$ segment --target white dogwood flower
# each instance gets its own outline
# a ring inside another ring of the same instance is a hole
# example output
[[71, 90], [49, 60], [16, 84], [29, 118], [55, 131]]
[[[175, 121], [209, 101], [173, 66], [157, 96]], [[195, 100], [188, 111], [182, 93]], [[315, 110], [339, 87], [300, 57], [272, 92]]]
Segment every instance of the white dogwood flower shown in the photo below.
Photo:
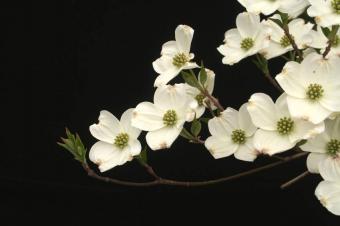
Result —
[[[293, 50], [292, 44], [282, 28], [276, 23], [270, 19], [264, 22], [267, 26], [271, 28], [272, 32], [270, 38], [269, 46], [261, 50], [260, 52], [266, 59], [270, 59], [282, 55], [287, 52]], [[288, 23], [289, 32], [293, 38], [296, 44], [299, 49], [305, 49], [313, 43], [313, 37], [311, 33], [314, 25], [311, 23], [307, 23], [302, 19], [298, 18], [293, 20]], [[280, 16], [277, 14], [270, 18], [281, 20], [280, 19]]]
[[257, 128], [256, 128], [252, 122], [246, 107], [246, 104], [243, 104], [238, 112], [232, 108], [228, 108], [224, 111], [217, 117], [215, 117], [208, 122], [208, 126], [209, 130], [212, 135], [205, 142], [206, 147], [214, 158], [217, 159], [229, 156], [233, 154], [237, 159], [247, 161], [253, 161], [257, 157], [258, 153], [253, 145], [253, 136]]
[[336, 57], [325, 59], [320, 55], [316, 53], [310, 53], [300, 64], [296, 62], [287, 62], [281, 73], [276, 76], [276, 79], [285, 92], [288, 94], [287, 101], [290, 113], [294, 117], [300, 118], [311, 121], [316, 124], [321, 122], [328, 117], [334, 112], [340, 111], [340, 58]]
[[131, 161], [133, 158], [133, 156], [139, 155], [141, 150], [141, 144], [137, 139], [141, 131], [138, 129], [131, 126], [131, 121], [133, 109], [127, 109], [122, 115], [120, 121], [113, 115], [109, 112], [105, 110], [101, 111], [99, 118], [99, 123], [91, 125], [89, 129], [92, 135], [99, 140], [100, 140], [91, 147], [89, 154], [89, 159], [93, 162], [98, 165], [100, 171], [103, 172], [108, 170], [116, 166], [125, 164], [127, 161]]
[[154, 85], [156, 87], [167, 84], [171, 80], [179, 74], [182, 70], [195, 68], [199, 66], [190, 60], [194, 59], [194, 54], [190, 52], [191, 44], [194, 32], [192, 28], [186, 25], [179, 25], [175, 31], [175, 40], [169, 41], [163, 44], [161, 52], [161, 57], [153, 62], [153, 68], [159, 75], [156, 79]]
[[315, 195], [316, 195], [320, 202], [327, 210], [336, 215], [340, 216], [340, 182], [321, 181], [318, 185], [315, 191]]
[[189, 101], [186, 92], [186, 88], [184, 84], [177, 84], [173, 85], [164, 85], [156, 89], [154, 96], [154, 103], [146, 102], [139, 103], [133, 112], [132, 125], [144, 131], [149, 131], [146, 136], [146, 140], [149, 147], [154, 150], [169, 148], [181, 132], [185, 121], [192, 120], [193, 112], [189, 110]]
[[304, 120], [292, 117], [289, 112], [286, 100], [286, 94], [282, 94], [274, 103], [268, 95], [261, 93], [257, 93], [252, 95], [248, 103], [249, 103], [247, 108], [250, 114], [252, 120], [255, 126], [259, 127], [254, 136], [254, 145], [256, 149], [263, 153], [271, 155], [288, 150], [294, 147], [296, 143], [303, 139], [307, 139], [324, 131], [324, 124], [322, 123], [316, 125]]
[[236, 23], [237, 28], [232, 29], [227, 31], [225, 34], [224, 44], [219, 46], [218, 50], [224, 57], [222, 61], [225, 64], [232, 65], [249, 56], [253, 55], [257, 53], [262, 49], [269, 45], [270, 37], [269, 38], [270, 30], [264, 24], [260, 22], [260, 16], [255, 14], [245, 12], [241, 13], [237, 16]]
[[325, 131], [315, 137], [308, 140], [305, 144], [299, 147], [304, 151], [311, 152], [307, 159], [307, 166], [308, 170], [312, 173], [320, 173], [323, 178], [328, 181], [340, 181], [340, 117], [335, 118], [337, 119], [331, 120], [329, 119], [325, 121]]
[[246, 11], [258, 14], [261, 13], [265, 15], [269, 15], [273, 13], [278, 10], [279, 11], [284, 13], [288, 13], [288, 15], [292, 18], [294, 18], [303, 13], [305, 9], [309, 4], [310, 3], [306, 0], [237, 0], [248, 10]]
[[[185, 84], [187, 89], [187, 93], [190, 99], [191, 104], [191, 108], [195, 111], [196, 117], [197, 118], [199, 118], [204, 114], [206, 106], [206, 101], [209, 99], [203, 94], [202, 94], [200, 90], [187, 84]], [[207, 78], [205, 83], [201, 84], [201, 73], [199, 73], [198, 78], [199, 83], [203, 86], [204, 87], [205, 87], [209, 94], [212, 94], [214, 87], [215, 78], [215, 74], [212, 70], [206, 69]], [[212, 103], [210, 106], [213, 110], [217, 108], [213, 104]]]
[[311, 5], [308, 9], [307, 12], [310, 17], [314, 17], [316, 23], [321, 26], [324, 27], [328, 27], [332, 25], [336, 25], [340, 24], [340, 0], [309, 0], [309, 1]]

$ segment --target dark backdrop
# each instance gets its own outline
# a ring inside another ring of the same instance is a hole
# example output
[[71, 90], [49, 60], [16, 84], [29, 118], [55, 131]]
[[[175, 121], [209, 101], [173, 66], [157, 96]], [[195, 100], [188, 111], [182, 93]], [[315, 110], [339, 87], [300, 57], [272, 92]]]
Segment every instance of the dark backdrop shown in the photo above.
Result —
[[[314, 196], [314, 190], [320, 180], [320, 176], [310, 176], [285, 191], [280, 190], [279, 185], [306, 170], [304, 160], [296, 161], [259, 174], [218, 185], [200, 188], [180, 188], [163, 186], [148, 188], [135, 188], [110, 185], [88, 178], [81, 167], [68, 153], [57, 146], [56, 141], [63, 135], [65, 125], [80, 134], [89, 149], [95, 140], [88, 131], [89, 125], [96, 122], [101, 109], [106, 109], [119, 116], [125, 109], [136, 106], [139, 102], [152, 100], [154, 90], [153, 83], [156, 76], [151, 63], [158, 57], [163, 43], [174, 38], [174, 30], [178, 24], [188, 24], [196, 30], [192, 46], [197, 62], [204, 60], [206, 67], [213, 69], [216, 74], [215, 95], [219, 97], [223, 105], [237, 108], [255, 92], [265, 92], [276, 98], [278, 94], [249, 60], [245, 60], [233, 67], [221, 64], [222, 57], [215, 48], [223, 42], [225, 31], [235, 26], [236, 15], [243, 10], [237, 1], [121, 1], [48, 1], [32, 4], [30, 19], [25, 19], [15, 3], [9, 10], [4, 9], [4, 37], [3, 46], [9, 51], [8, 58], [18, 59], [18, 53], [23, 45], [18, 39], [20, 31], [32, 25], [33, 39], [25, 44], [30, 50], [25, 60], [33, 72], [32, 79], [25, 77], [26, 92], [19, 98], [26, 101], [25, 109], [20, 108], [26, 116], [18, 117], [23, 113], [17, 112], [18, 118], [30, 116], [23, 136], [29, 140], [24, 144], [22, 139], [12, 138], [11, 142], [20, 147], [20, 151], [12, 151], [10, 159], [1, 161], [5, 173], [2, 177], [2, 214], [13, 220], [21, 220], [63, 225], [99, 224], [107, 221], [111, 225], [175, 225], [203, 223], [209, 225], [292, 225], [299, 224], [322, 225], [337, 225], [338, 218], [328, 213]], [[197, 180], [221, 177], [243, 171], [273, 161], [262, 158], [251, 164], [236, 160], [232, 157], [215, 161], [202, 146], [190, 144], [178, 138], [170, 150], [155, 152], [149, 151], [149, 161], [160, 175], [179, 180]], [[103, 174], [117, 178], [141, 181], [150, 179], [136, 161]], [[3, 77], [13, 79], [2, 87], [5, 91], [17, 86], [13, 78], [22, 72], [15, 63], [9, 64]], [[279, 72], [283, 62], [275, 61], [272, 67], [273, 74]], [[23, 129], [17, 128], [12, 131], [22, 134]]]

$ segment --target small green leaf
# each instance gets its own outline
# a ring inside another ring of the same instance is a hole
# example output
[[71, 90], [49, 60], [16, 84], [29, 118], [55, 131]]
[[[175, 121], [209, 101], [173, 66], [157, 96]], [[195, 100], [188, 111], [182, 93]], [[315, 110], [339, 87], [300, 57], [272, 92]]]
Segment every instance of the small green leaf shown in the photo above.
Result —
[[210, 119], [210, 118], [201, 117], [199, 120], [204, 123], [208, 124], [208, 123]]
[[193, 73], [189, 73], [184, 71], [181, 72], [182, 77], [187, 84], [191, 86], [200, 89], [198, 90], [202, 90], [202, 88], [198, 81], [196, 77]]
[[190, 131], [191, 131], [192, 135], [194, 135], [196, 137], [198, 136], [201, 130], [201, 122], [197, 120], [194, 120], [192, 123]]
[[305, 144], [307, 141], [308, 140], [303, 140], [299, 141], [296, 145], [298, 147]]
[[189, 140], [195, 140], [195, 137], [189, 132], [184, 128], [183, 128], [180, 134], [181, 136]]
[[268, 18], [277, 24], [281, 27], [283, 27], [283, 24], [281, 20], [272, 18]]
[[281, 13], [280, 11], [279, 15], [280, 14], [283, 25], [287, 25], [289, 22], [289, 15], [286, 13]]
[[202, 86], [205, 88], [206, 87], [204, 87], [207, 80], [207, 74], [203, 64], [203, 60], [201, 63], [201, 67], [199, 75], [199, 80]]
[[329, 36], [331, 32], [331, 30], [330, 29], [326, 27], [322, 27], [322, 30], [325, 36], [328, 37], [329, 37]]
[[78, 134], [75, 135], [73, 134], [66, 128], [66, 132], [67, 138], [61, 138], [61, 141], [63, 142], [57, 142], [57, 144], [69, 151], [74, 157], [76, 160], [82, 163], [86, 163], [86, 153], [87, 151]]

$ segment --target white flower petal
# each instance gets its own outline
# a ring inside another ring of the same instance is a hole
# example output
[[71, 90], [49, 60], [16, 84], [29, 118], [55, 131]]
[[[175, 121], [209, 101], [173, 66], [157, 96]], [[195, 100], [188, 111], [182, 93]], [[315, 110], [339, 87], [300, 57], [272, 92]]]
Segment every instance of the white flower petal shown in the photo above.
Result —
[[238, 15], [236, 19], [236, 24], [237, 28], [240, 33], [242, 38], [255, 38], [258, 33], [259, 33], [261, 25], [260, 24], [260, 16], [253, 13], [251, 13], [244, 12], [239, 14]]
[[238, 146], [238, 145], [233, 143], [230, 137], [218, 138], [220, 137], [211, 136], [207, 138], [207, 139], [205, 142], [205, 146], [211, 154], [215, 159], [223, 158], [232, 155], [237, 150]]
[[262, 93], [257, 93], [252, 95], [248, 102], [247, 109], [255, 126], [256, 126], [262, 129], [271, 130], [276, 130], [276, 123], [278, 119], [276, 115], [276, 109], [274, 103], [271, 98], [267, 95]]
[[260, 129], [255, 132], [254, 139], [254, 145], [256, 149], [257, 150], [262, 153], [268, 154], [269, 155], [273, 155], [290, 149], [294, 147], [296, 143], [292, 143], [287, 136], [280, 135], [277, 131], [268, 131]]
[[328, 157], [324, 154], [314, 153], [312, 153], [308, 155], [306, 163], [308, 171], [311, 173], [319, 174], [319, 164], [327, 158]]
[[[158, 107], [164, 111], [171, 110], [176, 110], [184, 108], [187, 108], [188, 102], [189, 100], [186, 93], [187, 89], [185, 85], [183, 84], [176, 84], [174, 85], [165, 85], [157, 88], [154, 95], [154, 104]], [[175, 112], [178, 113], [180, 112]]]
[[172, 57], [179, 53], [179, 52], [176, 41], [169, 41], [165, 43], [164, 43], [162, 47], [161, 55], [169, 55], [167, 56]]
[[117, 134], [121, 132], [122, 128], [121, 128], [119, 120], [113, 115], [109, 112], [105, 110], [100, 111], [99, 122], [100, 123], [91, 125], [89, 129], [92, 135], [93, 136], [99, 140], [109, 143], [113, 144], [114, 138]]
[[133, 114], [131, 122], [132, 126], [145, 131], [150, 131], [157, 130], [163, 127], [164, 127], [163, 119], [164, 113], [164, 112], [159, 109], [153, 104], [149, 102], [143, 102], [139, 104], [138, 104], [134, 111], [133, 110]]
[[190, 27], [186, 25], [180, 25], [176, 28], [175, 32], [175, 36], [178, 48], [182, 53], [189, 54], [192, 40], [194, 32], [194, 30]]
[[179, 135], [183, 127], [183, 125], [179, 127], [175, 126], [171, 127], [165, 127], [158, 130], [152, 131], [147, 133], [146, 138], [147, 143], [149, 147], [153, 150], [158, 150], [163, 149], [170, 148], [172, 144], [176, 139]]
[[248, 138], [246, 143], [239, 146], [237, 150], [234, 154], [235, 158], [240, 160], [252, 162], [253, 161], [256, 159], [259, 153], [256, 149], [253, 144], [253, 138]]
[[228, 136], [232, 133], [233, 129], [228, 123], [225, 119], [220, 116], [221, 117], [214, 117], [214, 118], [209, 120], [208, 125], [209, 130], [210, 134], [219, 138], [222, 138]]
[[292, 142], [297, 142], [303, 139], [306, 140], [319, 134], [323, 132], [325, 128], [325, 126], [323, 122], [322, 122], [318, 124], [314, 124], [308, 121], [297, 119], [299, 120], [294, 120], [294, 128], [291, 134], [289, 134], [289, 138], [291, 141]]
[[251, 119], [250, 115], [247, 109], [247, 103], [241, 106], [239, 110], [238, 125], [239, 123], [240, 129], [241, 129], [245, 131], [247, 137], [249, 137], [253, 135], [257, 129], [257, 128], [253, 123]]
[[128, 146], [127, 148], [131, 155], [134, 156], [139, 155], [141, 151], [142, 147], [140, 142], [136, 139], [131, 139], [133, 140], [129, 140]]
[[340, 182], [321, 181], [323, 182], [320, 182], [315, 191], [315, 194], [322, 204], [326, 208], [332, 213], [336, 215], [340, 216]]
[[310, 121], [315, 124], [317, 124], [321, 122], [329, 116], [332, 112], [328, 110], [322, 106], [317, 102], [310, 102], [303, 99], [302, 99], [289, 96], [287, 98], [288, 107], [290, 112], [293, 117], [298, 118], [299, 118]]
[[121, 165], [122, 165], [128, 161], [132, 161], [132, 157], [130, 153], [125, 149], [122, 150], [117, 148], [115, 145], [100, 141], [99, 141], [92, 146], [89, 153], [89, 159], [93, 162], [98, 165], [100, 171], [103, 172], [108, 170], [116, 166]]
[[330, 156], [327, 158], [319, 164], [319, 169], [320, 173], [323, 178], [324, 179], [328, 181], [339, 181], [340, 183], [340, 157], [332, 157]]
[[316, 153], [320, 153], [322, 154], [326, 153], [326, 146], [327, 144], [330, 140], [330, 138], [326, 132], [324, 132], [318, 135], [313, 138], [309, 139], [306, 143], [300, 146], [300, 148], [304, 151]]
[[124, 131], [128, 134], [130, 138], [135, 139], [140, 135], [141, 131], [141, 130], [137, 128], [132, 126], [131, 123], [131, 122], [133, 115], [134, 108], [131, 108], [127, 110], [122, 114], [120, 121], [120, 123]]

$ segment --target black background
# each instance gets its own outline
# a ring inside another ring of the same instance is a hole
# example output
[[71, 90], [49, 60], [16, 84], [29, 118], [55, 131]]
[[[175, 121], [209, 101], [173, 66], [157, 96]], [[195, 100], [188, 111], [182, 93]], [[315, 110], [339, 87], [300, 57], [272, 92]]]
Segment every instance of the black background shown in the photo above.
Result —
[[[164, 186], [145, 188], [122, 187], [103, 183], [87, 177], [77, 162], [68, 153], [57, 146], [56, 141], [63, 135], [65, 126], [80, 134], [89, 149], [95, 140], [88, 131], [89, 125], [96, 122], [101, 109], [109, 110], [118, 117], [128, 108], [136, 106], [139, 102], [152, 100], [154, 90], [153, 83], [156, 76], [151, 63], [158, 58], [163, 43], [174, 38], [174, 30], [178, 24], [187, 24], [196, 29], [191, 51], [196, 55], [197, 62], [204, 60], [206, 67], [213, 69], [216, 74], [215, 96], [219, 97], [223, 105], [237, 108], [255, 92], [265, 92], [276, 98], [278, 94], [248, 59], [232, 67], [221, 64], [222, 57], [216, 49], [223, 41], [225, 31], [235, 26], [236, 15], [243, 10], [237, 1], [102, 1], [74, 1], [50, 1], [35, 3], [30, 6], [31, 13], [24, 12], [21, 5], [13, 5], [2, 8], [2, 46], [6, 52], [2, 67], [1, 89], [9, 110], [4, 121], [24, 122], [26, 126], [6, 128], [7, 134], [13, 135], [3, 141], [7, 152], [11, 152], [8, 158], [2, 158], [1, 189], [1, 215], [10, 219], [12, 223], [19, 220], [65, 225], [98, 224], [106, 222], [112, 225], [188, 225], [200, 223], [210, 225], [293, 225], [298, 224], [321, 225], [338, 225], [339, 219], [323, 208], [314, 195], [314, 190], [320, 180], [320, 176], [309, 176], [283, 192], [278, 186], [305, 170], [305, 160], [299, 160], [262, 173], [223, 184], [200, 188], [180, 188]], [[159, 175], [179, 180], [203, 180], [229, 175], [274, 161], [262, 157], [252, 164], [239, 161], [231, 157], [215, 161], [202, 146], [190, 144], [179, 137], [170, 150], [155, 152], [149, 151], [149, 161]], [[140, 181], [151, 179], [137, 163], [133, 161], [103, 174], [117, 178]], [[279, 72], [284, 62], [273, 61], [272, 74]], [[24, 67], [18, 66], [17, 60], [24, 60]], [[32, 77], [22, 75], [32, 69]], [[19, 53], [28, 47], [27, 55]], [[33, 35], [31, 40], [27, 32]]]

